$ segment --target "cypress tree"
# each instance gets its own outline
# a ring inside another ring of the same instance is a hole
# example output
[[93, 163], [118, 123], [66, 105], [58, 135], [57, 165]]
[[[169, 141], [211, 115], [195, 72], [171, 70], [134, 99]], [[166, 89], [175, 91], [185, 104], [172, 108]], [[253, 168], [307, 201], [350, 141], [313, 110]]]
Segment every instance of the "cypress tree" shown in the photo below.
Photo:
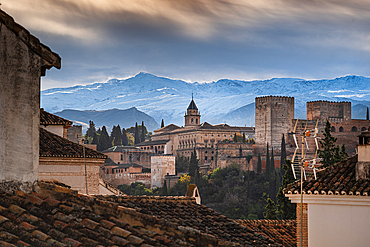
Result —
[[367, 107], [366, 120], [369, 120], [369, 108]]
[[[122, 144], [122, 140], [121, 129], [119, 125], [115, 127], [115, 130], [113, 138], [113, 145], [116, 146], [121, 146]], [[112, 130], [112, 134], [113, 136], [113, 132]]]
[[102, 132], [100, 128], [100, 126], [97, 131], [96, 130], [97, 134], [101, 135], [101, 131]]
[[261, 174], [262, 170], [261, 160], [261, 156], [262, 155], [258, 154], [257, 169], [257, 174]]
[[291, 165], [291, 161], [290, 160], [286, 160], [286, 164], [285, 162], [283, 168], [285, 170], [285, 174], [284, 174], [282, 183], [282, 187], [279, 188], [279, 191], [277, 195], [277, 208], [281, 216], [281, 219], [287, 220], [288, 219], [295, 219], [296, 217], [296, 204], [291, 203], [289, 199], [284, 195], [283, 190], [285, 188], [287, 188], [287, 185], [295, 181]]
[[269, 150], [269, 146], [267, 142], [267, 150], [266, 159], [265, 174], [268, 176], [265, 178], [268, 178], [271, 172], [270, 161]]
[[348, 153], [347, 155], [345, 144], [342, 144], [340, 153], [341, 159], [342, 160], [346, 159], [347, 157], [348, 159]]
[[[286, 157], [286, 153], [285, 138], [283, 133], [281, 144], [281, 150], [280, 165], [280, 169], [281, 173], [283, 171], [283, 167], [285, 163]], [[281, 176], [283, 175], [282, 173]]]
[[164, 120], [162, 119], [161, 123], [161, 127], [162, 129], [165, 125], [164, 124]]
[[94, 122], [91, 120], [89, 120], [89, 127], [86, 132], [87, 137], [93, 137], [95, 132], [96, 132], [96, 130]]
[[128, 140], [125, 128], [122, 128], [122, 133], [121, 137], [122, 143], [123, 146], [127, 146], [128, 144]]
[[337, 139], [331, 135], [331, 125], [327, 118], [325, 128], [323, 132], [324, 138], [318, 142], [320, 142], [321, 149], [319, 151], [319, 158], [322, 158], [322, 162], [323, 166], [321, 167], [327, 167], [333, 165], [335, 162], [334, 156], [335, 150], [335, 143]]
[[95, 144], [98, 145], [99, 139], [99, 137], [97, 133], [95, 132], [94, 131], [92, 142], [91, 144]]
[[194, 147], [194, 151], [191, 153], [191, 157], [189, 163], [189, 174], [193, 179], [194, 177], [194, 181], [197, 181], [199, 174], [199, 170], [198, 161], [195, 148]]
[[110, 141], [109, 136], [108, 134], [105, 126], [103, 126], [102, 129], [100, 139], [99, 137], [98, 148], [97, 146], [98, 151], [103, 151], [111, 147], [112, 147], [112, 143]]
[[267, 198], [266, 202], [267, 204], [265, 208], [266, 210], [263, 214], [266, 219], [271, 220], [276, 220], [278, 219], [277, 216], [275, 205], [274, 201], [273, 201], [269, 198]]
[[167, 184], [166, 180], [165, 178], [164, 183], [162, 190], [162, 196], [167, 196], [168, 195]]
[[134, 144], [136, 144], [140, 142], [140, 141], [138, 126], [137, 122], [136, 121], [135, 127], [134, 142]]
[[238, 142], [236, 133], [235, 132], [233, 139], [234, 142]]
[[145, 136], [146, 132], [145, 134], [145, 128], [144, 123], [142, 120], [141, 131], [141, 142], [144, 142], [145, 140]]
[[270, 174], [267, 173], [267, 175], [269, 179], [269, 190], [270, 198], [273, 198], [273, 200], [277, 200], [275, 199], [276, 197], [276, 175], [274, 162], [274, 158], [273, 147], [272, 148], [271, 158], [270, 165]]
[[246, 143], [246, 140], [245, 133], [243, 133], [243, 137], [242, 142], [245, 143]]

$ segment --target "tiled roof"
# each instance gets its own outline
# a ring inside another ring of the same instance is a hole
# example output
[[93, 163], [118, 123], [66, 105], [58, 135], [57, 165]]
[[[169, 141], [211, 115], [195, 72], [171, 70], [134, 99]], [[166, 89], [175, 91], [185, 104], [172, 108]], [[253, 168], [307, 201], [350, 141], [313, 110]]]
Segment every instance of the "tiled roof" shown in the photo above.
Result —
[[188, 109], [193, 109], [198, 110], [198, 109], [193, 99], [192, 99], [187, 109], [190, 110]]
[[172, 131], [178, 129], [182, 129], [178, 126], [173, 124], [170, 124], [154, 131], [155, 132], [170, 131]]
[[40, 125], [61, 125], [70, 126], [74, 123], [73, 122], [60, 117], [50, 113], [41, 108], [40, 111]]
[[[315, 180], [314, 176], [309, 176], [303, 183], [303, 193], [306, 194], [333, 195], [351, 195], [370, 196], [370, 181], [361, 179], [356, 180], [356, 164], [358, 160], [358, 155], [349, 158], [330, 167], [328, 167], [316, 173], [318, 178]], [[300, 194], [300, 182], [298, 181], [288, 185], [288, 186], [284, 191], [285, 194]]]
[[58, 69], [62, 68], [61, 67], [61, 59], [58, 54], [52, 52], [50, 48], [41, 43], [39, 39], [29, 33], [30, 32], [14, 21], [12, 17], [0, 9], [0, 22], [6, 25], [7, 28], [16, 34], [16, 36], [30, 48], [34, 52], [42, 57], [46, 62], [44, 66], [45, 69], [49, 69], [54, 66]]
[[296, 229], [296, 220], [234, 220], [238, 223], [248, 228], [261, 235], [271, 239], [280, 244], [286, 247], [293, 247], [297, 246]]
[[[48, 131], [40, 127], [40, 140], [39, 157], [68, 157], [83, 158], [84, 156], [83, 150], [83, 146], [79, 144], [72, 142], [67, 139], [63, 138]], [[85, 152], [86, 158], [94, 158], [105, 159], [108, 157], [101, 153], [89, 148], [85, 147]]]
[[97, 196], [93, 197], [74, 193], [69, 189], [39, 181], [38, 193], [33, 192], [29, 194], [16, 190], [15, 195], [4, 192], [0, 192], [0, 246], [7, 246], [138, 246], [142, 247], [159, 246], [280, 246], [270, 239], [254, 232], [246, 227], [234, 222], [206, 207], [195, 204], [193, 199], [185, 198], [135, 197]]
[[101, 152], [104, 152], [102, 153], [111, 152], [124, 152], [128, 150], [140, 151], [140, 149], [136, 147], [132, 146], [115, 146], [111, 147]]
[[169, 142], [171, 140], [167, 139], [166, 140], [162, 140], [148, 141], [142, 142], [134, 145], [137, 146], [142, 146], [157, 145], [163, 145]]

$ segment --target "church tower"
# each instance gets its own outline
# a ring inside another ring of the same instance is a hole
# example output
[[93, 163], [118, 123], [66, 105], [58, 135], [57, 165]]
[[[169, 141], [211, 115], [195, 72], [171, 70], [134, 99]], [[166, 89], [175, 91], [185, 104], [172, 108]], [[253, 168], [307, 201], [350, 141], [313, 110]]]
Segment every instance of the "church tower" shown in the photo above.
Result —
[[193, 95], [192, 98], [192, 99], [187, 109], [187, 111], [185, 115], [185, 127], [189, 127], [198, 126], [200, 125], [200, 116], [198, 113], [198, 109], [193, 99]]

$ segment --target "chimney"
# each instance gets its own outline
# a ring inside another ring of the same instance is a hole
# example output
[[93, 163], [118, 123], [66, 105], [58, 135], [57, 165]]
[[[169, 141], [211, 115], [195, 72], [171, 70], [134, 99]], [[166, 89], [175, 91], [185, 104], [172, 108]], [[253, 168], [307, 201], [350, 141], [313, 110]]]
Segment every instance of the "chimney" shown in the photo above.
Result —
[[358, 152], [358, 161], [356, 165], [356, 180], [362, 179], [366, 180], [370, 180], [370, 130], [369, 132], [368, 130], [363, 132], [357, 137], [359, 137]]

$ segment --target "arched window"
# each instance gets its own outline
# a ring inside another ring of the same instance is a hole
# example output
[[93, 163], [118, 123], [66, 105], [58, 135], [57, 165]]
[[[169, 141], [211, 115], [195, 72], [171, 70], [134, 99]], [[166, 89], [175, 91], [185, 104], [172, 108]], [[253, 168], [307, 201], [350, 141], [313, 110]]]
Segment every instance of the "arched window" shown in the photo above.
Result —
[[192, 117], [191, 122], [192, 124], [194, 122]]
[[196, 119], [196, 124], [198, 124], [198, 119]]
[[341, 126], [339, 129], [339, 132], [343, 132], [344, 130], [345, 129]]
[[357, 132], [358, 130], [356, 126], [353, 126], [351, 130], [353, 132]]
[[366, 127], [362, 127], [361, 130], [362, 131], [366, 131], [368, 129]]
[[331, 128], [331, 132], [335, 132], [335, 127], [333, 125]]

